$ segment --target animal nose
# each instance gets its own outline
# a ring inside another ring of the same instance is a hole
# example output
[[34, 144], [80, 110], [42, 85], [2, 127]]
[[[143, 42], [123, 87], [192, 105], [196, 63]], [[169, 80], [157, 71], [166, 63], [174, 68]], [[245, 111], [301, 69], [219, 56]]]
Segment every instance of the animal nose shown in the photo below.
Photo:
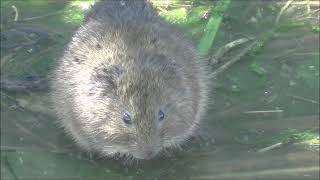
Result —
[[139, 154], [141, 159], [143, 159], [147, 160], [151, 159], [156, 156], [159, 151], [154, 147], [142, 147], [141, 149], [140, 147], [140, 151]]
[[153, 152], [155, 151], [149, 150], [145, 151], [145, 153], [144, 157], [147, 161], [148, 160], [152, 158], [157, 154]]

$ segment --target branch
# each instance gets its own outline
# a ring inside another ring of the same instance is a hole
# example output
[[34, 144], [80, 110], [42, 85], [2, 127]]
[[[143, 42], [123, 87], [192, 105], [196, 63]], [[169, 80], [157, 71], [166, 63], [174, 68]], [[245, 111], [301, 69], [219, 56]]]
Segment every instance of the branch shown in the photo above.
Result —
[[12, 7], [15, 12], [15, 14], [14, 21], [18, 21], [18, 19], [19, 15], [18, 10], [15, 5], [10, 6]]
[[250, 40], [255, 39], [253, 38], [241, 38], [239, 39], [238, 39], [227, 44], [218, 50], [217, 53], [215, 53], [211, 58], [211, 62], [210, 60], [211, 65], [214, 65], [219, 63], [221, 57], [222, 57], [228, 52], [232, 49], [235, 48], [235, 47], [245, 43], [249, 41]]
[[287, 2], [281, 9], [276, 19], [275, 24], [276, 25], [278, 25], [280, 19], [283, 13], [289, 6], [293, 1], [294, 0], [291, 0], [287, 1]]
[[224, 64], [216, 70], [210, 74], [211, 77], [215, 77], [216, 76], [224, 71], [232, 65], [238, 61], [249, 52], [250, 52], [251, 49], [256, 46], [258, 41], [255, 41], [243, 50], [237, 55], [234, 57], [229, 61]]

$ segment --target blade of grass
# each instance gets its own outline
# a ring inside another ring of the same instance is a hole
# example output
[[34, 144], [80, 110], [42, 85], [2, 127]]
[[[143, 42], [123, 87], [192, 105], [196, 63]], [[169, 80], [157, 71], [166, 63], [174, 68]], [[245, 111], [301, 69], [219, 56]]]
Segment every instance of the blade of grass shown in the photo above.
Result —
[[202, 37], [198, 46], [198, 50], [200, 54], [200, 55], [204, 56], [208, 54], [208, 52], [213, 43], [215, 37], [223, 18], [223, 16], [226, 11], [230, 5], [231, 1], [232, 0], [220, 0], [214, 8], [212, 9], [211, 14], [212, 14], [207, 24], [204, 36]]

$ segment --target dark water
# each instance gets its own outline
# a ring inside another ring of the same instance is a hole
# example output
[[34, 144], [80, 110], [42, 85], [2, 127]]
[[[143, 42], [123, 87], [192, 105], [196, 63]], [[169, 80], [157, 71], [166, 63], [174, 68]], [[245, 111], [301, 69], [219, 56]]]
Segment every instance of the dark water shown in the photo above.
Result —
[[[56, 124], [56, 116], [52, 109], [46, 88], [35, 90], [24, 88], [19, 92], [6, 89], [2, 86], [1, 93], [1, 179], [174, 179], [319, 179], [319, 3], [312, 1], [308, 4], [291, 3], [281, 16], [276, 27], [275, 22], [279, 13], [286, 2], [272, 1], [237, 1], [233, 0], [225, 15], [215, 39], [214, 44], [208, 55], [209, 58], [221, 47], [230, 42], [240, 38], [253, 37], [260, 40], [260, 46], [218, 76], [213, 81], [211, 104], [204, 122], [205, 130], [210, 139], [186, 144], [182, 151], [174, 151], [169, 154], [163, 154], [153, 160], [126, 165], [116, 160], [100, 158], [80, 151]], [[74, 30], [80, 25], [87, 3], [83, 1], [46, 1], [30, 0], [28, 1], [1, 1], [1, 79], [14, 79], [21, 83], [36, 81], [47, 76], [50, 72]], [[180, 28], [198, 44], [210, 16], [206, 17], [210, 8], [213, 8], [216, 2], [200, 1], [183, 1], [177, 4], [161, 5], [159, 11], [163, 17]], [[226, 55], [222, 60], [228, 61], [244, 49], [247, 44], [243, 44]], [[18, 9], [18, 21], [14, 22], [15, 14], [12, 4]], [[213, 66], [213, 70], [219, 68], [219, 64]], [[272, 144], [278, 147], [268, 149]]]

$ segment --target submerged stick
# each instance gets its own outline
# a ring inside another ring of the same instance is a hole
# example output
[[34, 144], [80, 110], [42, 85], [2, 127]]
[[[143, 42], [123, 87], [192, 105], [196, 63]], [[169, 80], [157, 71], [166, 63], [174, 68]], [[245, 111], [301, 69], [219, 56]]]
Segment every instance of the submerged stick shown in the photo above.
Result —
[[[257, 177], [261, 177], [263, 179], [264, 176], [266, 180], [267, 179], [276, 179], [274, 178], [270, 178], [271, 177], [285, 177], [283, 176], [288, 177], [289, 174], [296, 173], [305, 173], [303, 174], [313, 173], [318, 174], [320, 169], [319, 166], [311, 166], [307, 167], [303, 167], [285, 168], [280, 169], [278, 168], [262, 170], [257, 171], [257, 170], [249, 172], [231, 172], [219, 174], [210, 175], [192, 176], [191, 175], [190, 179], [238, 179], [257, 179]], [[268, 178], [265, 177], [270, 177]]]
[[270, 146], [264, 148], [257, 151], [257, 153], [265, 153], [266, 152], [274, 149], [282, 146], [284, 144], [281, 142], [279, 143], [277, 143]]
[[300, 96], [292, 95], [287, 95], [290, 97], [304, 101], [309, 102], [314, 104], [318, 104], [320, 103], [314, 100], [308, 99]]
[[247, 114], [251, 114], [264, 113], [281, 113], [284, 111], [282, 110], [262, 110], [260, 111], [247, 111], [243, 113]]
[[9, 91], [39, 91], [43, 90], [48, 89], [49, 86], [47, 82], [46, 83], [47, 79], [45, 78], [41, 78], [34, 80], [14, 80], [3, 78], [1, 78], [0, 82], [1, 88]]
[[5, 164], [8, 170], [11, 174], [13, 176], [14, 180], [18, 180], [18, 177], [15, 172], [12, 166], [11, 167], [11, 163], [9, 162], [7, 154], [5, 152], [4, 156], [1, 157], [1, 162], [3, 162], [4, 166]]
[[35, 139], [42, 144], [48, 147], [49, 148], [56, 150], [58, 149], [56, 145], [52, 143], [47, 141], [39, 136], [35, 134], [31, 131], [22, 125], [17, 122], [14, 121], [15, 126], [20, 130], [26, 134], [30, 137], [34, 138]]

